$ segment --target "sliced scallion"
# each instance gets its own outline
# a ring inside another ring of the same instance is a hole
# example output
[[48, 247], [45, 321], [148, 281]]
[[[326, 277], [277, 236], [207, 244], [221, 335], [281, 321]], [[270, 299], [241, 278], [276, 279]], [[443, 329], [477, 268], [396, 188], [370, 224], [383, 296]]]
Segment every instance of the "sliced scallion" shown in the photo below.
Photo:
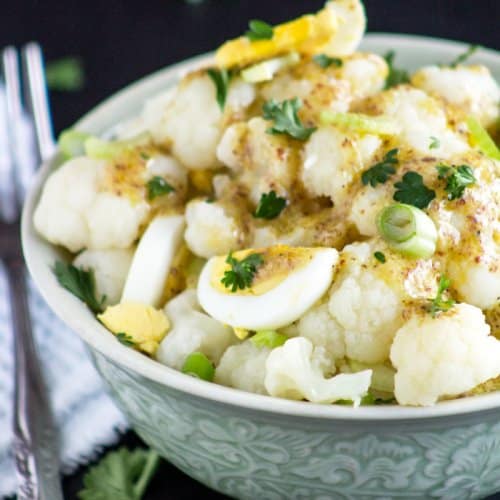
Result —
[[109, 160], [126, 152], [142, 146], [147, 146], [151, 141], [151, 137], [149, 133], [145, 132], [131, 138], [117, 141], [108, 141], [95, 137], [91, 137], [84, 141], [84, 147], [85, 153], [89, 158], [101, 159], [105, 159]]
[[418, 258], [427, 258], [433, 255], [436, 247], [437, 233], [435, 225], [428, 215], [421, 210], [413, 206], [404, 204], [393, 204], [383, 209], [377, 219], [377, 223], [378, 229], [383, 239], [389, 243], [394, 249], [407, 256]]
[[280, 346], [284, 344], [288, 338], [288, 337], [273, 330], [263, 330], [258, 332], [249, 339], [256, 347], [266, 347], [272, 349]]
[[346, 128], [359, 132], [386, 136], [395, 135], [399, 133], [399, 126], [393, 119], [383, 116], [371, 116], [358, 113], [344, 113], [334, 112], [327, 110], [323, 110], [320, 115], [320, 119], [323, 124], [331, 124]]
[[85, 141], [92, 137], [91, 134], [74, 129], [67, 129], [61, 133], [58, 139], [58, 147], [65, 160], [80, 156], [85, 153], [84, 145]]
[[203, 353], [199, 352], [194, 352], [187, 356], [182, 367], [182, 372], [189, 375], [208, 381], [212, 381], [214, 377], [215, 371], [213, 364], [210, 361]]
[[466, 121], [470, 133], [471, 143], [487, 156], [496, 160], [500, 160], [500, 151], [499, 149], [491, 137], [476, 118], [469, 116]]

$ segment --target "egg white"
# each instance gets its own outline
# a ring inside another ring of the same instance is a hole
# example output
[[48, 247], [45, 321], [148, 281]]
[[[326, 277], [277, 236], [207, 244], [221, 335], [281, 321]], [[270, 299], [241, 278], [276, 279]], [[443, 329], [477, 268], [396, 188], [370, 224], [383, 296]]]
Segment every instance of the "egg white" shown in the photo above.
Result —
[[125, 284], [120, 302], [138, 302], [156, 307], [160, 306], [160, 301], [163, 294], [165, 283], [173, 260], [182, 242], [184, 226], [185, 226], [184, 217], [179, 215], [156, 216], [147, 228], [142, 237], [135, 252]]
[[281, 282], [270, 290], [260, 295], [245, 295], [217, 290], [211, 283], [214, 267], [217, 262], [216, 258], [210, 259], [203, 268], [199, 279], [197, 292], [199, 303], [208, 314], [218, 320], [235, 328], [241, 328], [249, 330], [276, 329], [290, 324], [303, 315], [327, 290], [332, 280], [334, 268], [338, 259], [338, 252], [334, 249], [317, 249], [309, 263], [293, 271]]

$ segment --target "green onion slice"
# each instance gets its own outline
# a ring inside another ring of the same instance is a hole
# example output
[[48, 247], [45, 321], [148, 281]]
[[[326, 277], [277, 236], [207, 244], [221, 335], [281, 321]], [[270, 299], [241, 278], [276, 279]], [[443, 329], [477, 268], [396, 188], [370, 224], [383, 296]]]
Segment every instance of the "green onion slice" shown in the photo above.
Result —
[[203, 380], [209, 381], [213, 381], [215, 372], [214, 366], [210, 361], [203, 353], [199, 352], [194, 352], [187, 356], [182, 367], [182, 372], [189, 375], [196, 377]]
[[500, 151], [491, 137], [476, 118], [469, 116], [466, 121], [470, 133], [471, 143], [487, 156], [496, 160], [500, 160]]
[[245, 82], [254, 83], [272, 80], [272, 79], [277, 72], [283, 69], [297, 64], [300, 60], [300, 55], [294, 51], [289, 54], [281, 57], [274, 58], [255, 64], [241, 71], [241, 77]]
[[263, 330], [258, 332], [249, 339], [255, 346], [260, 348], [265, 347], [273, 349], [282, 345], [288, 340], [288, 337], [273, 330]]
[[92, 137], [92, 135], [88, 133], [74, 129], [67, 129], [61, 133], [58, 139], [58, 147], [65, 160], [68, 160], [75, 157], [84, 155], [85, 151], [84, 145], [85, 141]]
[[418, 258], [427, 258], [433, 255], [435, 251], [437, 238], [437, 233], [435, 225], [428, 215], [416, 207], [404, 204], [393, 204], [383, 209], [377, 219], [377, 223], [378, 229], [383, 239], [389, 243], [394, 249], [407, 256]]
[[399, 133], [400, 129], [396, 121], [391, 118], [384, 116], [371, 116], [358, 113], [338, 113], [327, 110], [323, 110], [320, 115], [320, 119], [323, 124], [331, 124], [351, 129], [358, 132], [380, 135], [395, 135]]
[[147, 146], [151, 141], [151, 135], [145, 132], [129, 139], [116, 141], [108, 141], [95, 137], [91, 137], [84, 141], [84, 146], [85, 154], [91, 158], [108, 160], [125, 153], [136, 148]]

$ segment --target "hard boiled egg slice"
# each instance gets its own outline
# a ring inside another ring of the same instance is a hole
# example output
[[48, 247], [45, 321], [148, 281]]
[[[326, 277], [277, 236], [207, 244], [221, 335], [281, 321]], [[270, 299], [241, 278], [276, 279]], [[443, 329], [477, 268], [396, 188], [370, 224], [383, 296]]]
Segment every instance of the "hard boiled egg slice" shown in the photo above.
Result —
[[327, 290], [332, 280], [334, 268], [338, 259], [338, 251], [330, 248], [303, 248], [280, 245], [259, 250], [249, 249], [236, 252], [231, 257], [240, 261], [252, 254], [260, 254], [262, 262], [257, 268], [249, 287], [232, 291], [221, 282], [226, 271], [230, 271], [231, 267], [226, 261], [226, 256], [214, 257], [207, 262], [201, 273], [198, 284], [198, 298], [201, 305], [209, 315], [220, 321], [233, 327], [251, 330], [276, 329], [288, 325], [297, 319], [319, 299]]
[[160, 303], [169, 271], [173, 260], [181, 245], [185, 223], [183, 215], [160, 215], [154, 218], [144, 233], [135, 252], [120, 302], [133, 302], [145, 304], [157, 307], [161, 305]]

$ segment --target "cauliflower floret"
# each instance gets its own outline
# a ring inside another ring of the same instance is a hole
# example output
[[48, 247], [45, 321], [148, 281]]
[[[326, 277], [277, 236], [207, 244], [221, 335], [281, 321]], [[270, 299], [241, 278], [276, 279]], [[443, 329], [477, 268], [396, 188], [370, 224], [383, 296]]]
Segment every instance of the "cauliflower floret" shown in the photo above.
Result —
[[270, 395], [289, 399], [300, 400], [304, 399], [317, 403], [330, 403], [342, 399], [352, 400], [355, 404], [359, 404], [361, 397], [365, 395], [370, 385], [371, 369], [353, 374], [342, 374], [326, 379], [322, 369], [324, 352], [323, 348], [314, 348], [310, 340], [300, 337], [296, 337], [286, 341], [284, 345], [271, 351], [266, 362], [265, 388]]
[[421, 90], [406, 86], [399, 86], [381, 93], [366, 100], [357, 111], [365, 111], [371, 114], [380, 114], [393, 117], [400, 127], [399, 139], [398, 144], [406, 145], [424, 155], [430, 155], [429, 147], [432, 137], [438, 138], [439, 142], [438, 146], [432, 149], [432, 157], [447, 159], [456, 154], [466, 151], [469, 147], [468, 142], [449, 127], [443, 104], [431, 97]]
[[87, 270], [93, 270], [95, 279], [95, 288], [97, 298], [105, 297], [104, 305], [112, 305], [119, 302], [132, 260], [134, 252], [133, 249], [120, 249], [118, 250], [85, 250], [77, 256], [73, 263], [76, 267]]
[[232, 346], [227, 349], [221, 358], [215, 374], [215, 382], [219, 384], [243, 390], [249, 392], [261, 394], [267, 394], [264, 384], [266, 361], [271, 351], [267, 348], [260, 348], [256, 346], [250, 341], [246, 341], [241, 344]]
[[72, 252], [76, 252], [84, 248], [95, 249], [129, 248], [138, 237], [140, 228], [146, 220], [149, 212], [149, 205], [144, 201], [133, 203], [126, 197], [99, 190], [107, 162], [83, 157], [70, 160], [63, 165], [50, 176], [45, 184], [39, 203], [34, 214], [34, 223], [37, 231], [52, 243], [62, 245]]
[[[216, 156], [216, 149], [222, 135], [224, 115], [216, 99], [216, 89], [214, 83], [205, 71], [199, 71], [188, 75], [181, 81], [172, 98], [168, 103], [161, 119], [151, 131], [156, 142], [162, 144], [170, 144], [173, 153], [188, 169], [208, 169], [220, 166]], [[230, 86], [227, 98], [227, 108], [225, 112], [235, 114], [237, 118], [243, 109], [252, 103], [255, 97], [255, 91], [252, 85], [245, 83], [240, 80], [235, 80]]]
[[406, 300], [417, 298], [432, 298], [436, 291], [437, 272], [431, 261], [406, 259], [387, 248], [382, 247], [387, 260], [386, 264], [381, 265], [373, 256], [374, 251], [381, 248], [379, 242], [359, 243], [346, 246], [340, 256], [341, 266], [332, 286], [328, 306], [329, 312], [344, 331], [345, 344], [347, 357], [366, 363], [382, 363], [388, 358], [391, 344], [397, 330], [403, 321], [403, 307]]
[[385, 84], [388, 72], [388, 67], [386, 61], [381, 57], [375, 54], [370, 54], [356, 53], [351, 56], [344, 59], [342, 66], [339, 71], [340, 78], [349, 81], [350, 85], [351, 93], [354, 99], [358, 99], [370, 96], [382, 90]]
[[480, 65], [466, 66], [460, 65], [454, 68], [442, 66], [430, 66], [422, 68], [413, 75], [412, 80], [413, 85], [422, 89], [429, 93], [443, 98], [450, 103], [459, 107], [467, 114], [476, 116], [485, 128], [494, 124], [499, 116], [500, 88], [487, 67]]
[[164, 155], [155, 155], [146, 161], [146, 174], [149, 180], [154, 177], [159, 176], [166, 180], [175, 190], [168, 196], [175, 196], [182, 201], [187, 189], [187, 172], [183, 166], [176, 160], [173, 157]]
[[358, 173], [366, 168], [372, 160], [375, 153], [381, 144], [380, 138], [370, 135], [366, 135], [356, 139], [348, 137], [333, 127], [324, 127], [313, 133], [305, 148], [303, 166], [301, 177], [308, 192], [313, 196], [329, 196], [337, 207], [341, 206], [348, 201], [353, 181]]
[[186, 220], [187, 226], [184, 237], [189, 249], [198, 256], [208, 258], [213, 256], [226, 254], [231, 250], [239, 248], [239, 228], [235, 220], [226, 214], [224, 207], [216, 202], [208, 203], [203, 200], [196, 199], [188, 203], [186, 207]]
[[298, 322], [297, 327], [297, 334], [310, 340], [316, 347], [320, 346], [324, 348], [332, 359], [342, 359], [345, 355], [345, 347], [344, 330], [330, 314], [328, 308], [328, 304], [324, 303], [315, 306], [303, 315]]
[[387, 188], [383, 185], [378, 184], [376, 187], [368, 186], [363, 187], [351, 200], [350, 212], [348, 216], [349, 221], [353, 223], [361, 235], [366, 236], [376, 236], [378, 232], [376, 221], [377, 216], [388, 203]]
[[155, 141], [161, 144], [171, 144], [173, 154], [180, 160], [182, 164], [191, 169], [204, 169], [218, 167], [218, 163], [215, 154], [215, 150], [221, 135], [220, 123], [222, 116], [222, 112], [216, 100], [214, 85], [209, 76], [205, 74], [190, 74], [179, 85], [174, 96], [165, 109], [162, 119], [157, 128], [152, 130]]
[[222, 324], [204, 313], [198, 303], [195, 290], [186, 290], [166, 304], [164, 309], [172, 324], [171, 330], [161, 343], [156, 353], [158, 361], [177, 370], [181, 369], [187, 356], [193, 352], [198, 351], [206, 355], [214, 364], [218, 363], [221, 356], [228, 346], [235, 342], [235, 337], [231, 328]]
[[432, 405], [441, 397], [457, 396], [500, 374], [500, 341], [489, 335], [490, 330], [481, 311], [476, 307], [466, 304], [459, 304], [447, 312], [441, 313], [435, 319], [427, 313], [418, 312], [398, 330], [391, 351], [391, 360], [397, 371], [395, 378], [395, 395], [399, 404], [425, 406]]
[[285, 196], [288, 191], [292, 189], [299, 163], [298, 146], [290, 139], [282, 135], [274, 135], [267, 133], [269, 122], [261, 118], [254, 118], [245, 123], [237, 123], [227, 128], [218, 147], [217, 153], [220, 160], [239, 174], [238, 182], [249, 191], [248, 197], [254, 205], [258, 204], [262, 194], [274, 190], [279, 196]]

